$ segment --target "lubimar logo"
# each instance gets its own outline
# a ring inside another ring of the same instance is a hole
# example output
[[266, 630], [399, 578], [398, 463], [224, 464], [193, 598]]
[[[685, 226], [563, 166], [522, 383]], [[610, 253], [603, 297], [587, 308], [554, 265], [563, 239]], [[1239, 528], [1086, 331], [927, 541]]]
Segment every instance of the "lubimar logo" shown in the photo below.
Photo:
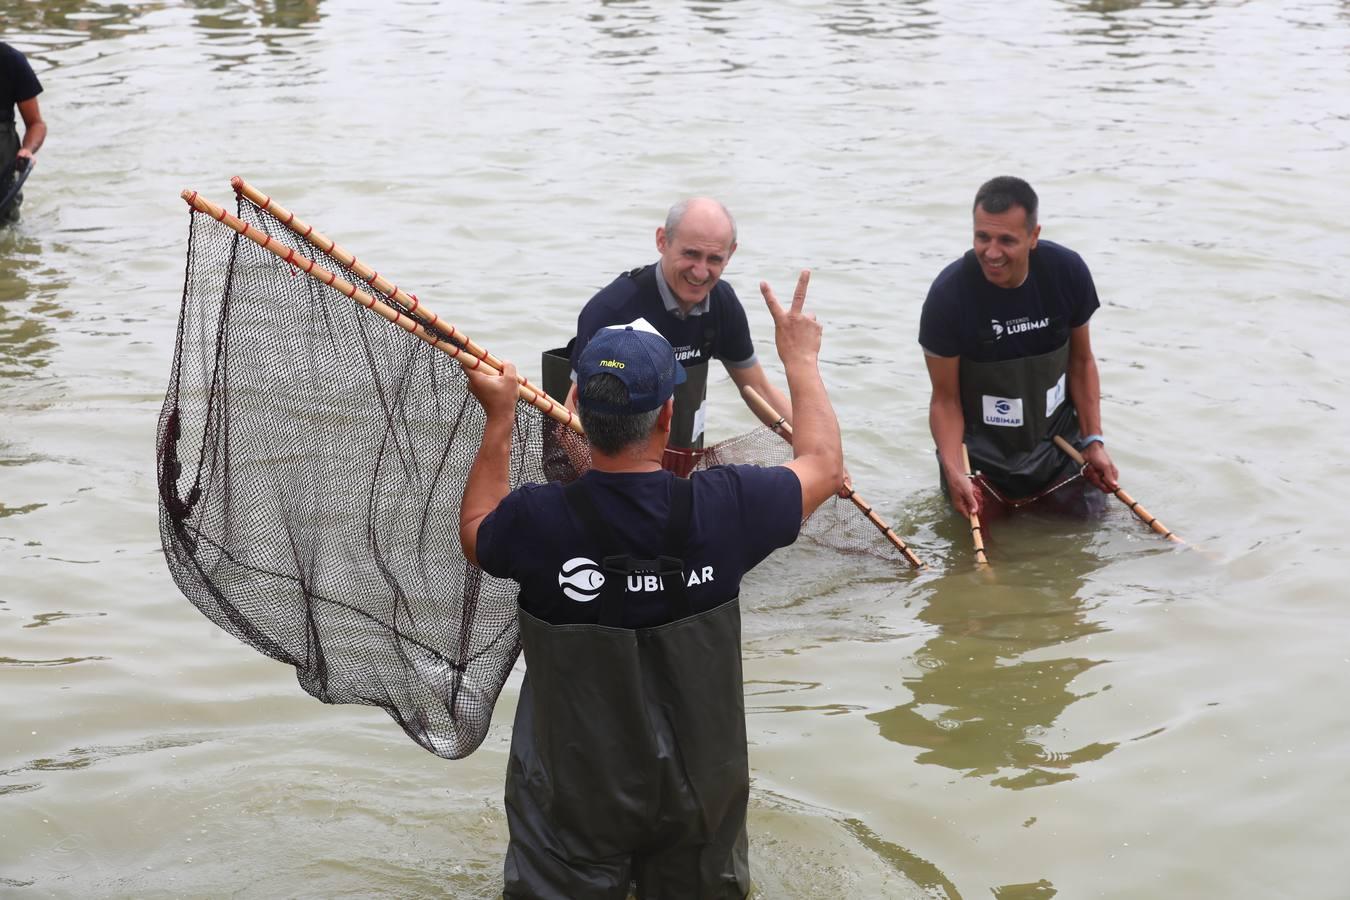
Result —
[[1049, 323], [1048, 317], [1033, 320], [1028, 317], [1024, 317], [1004, 322], [996, 320], [990, 320], [996, 341], [1006, 335], [1012, 335], [1037, 330], [1048, 327]]
[[[558, 583], [565, 596], [577, 602], [586, 603], [597, 598], [607, 579], [593, 559], [577, 557], [564, 562], [559, 572]], [[639, 572], [628, 574], [625, 586], [625, 592], [656, 592], [665, 590], [664, 579], [656, 574]], [[704, 566], [700, 569], [696, 567], [690, 570], [685, 579], [687, 588], [715, 581], [713, 566]]]

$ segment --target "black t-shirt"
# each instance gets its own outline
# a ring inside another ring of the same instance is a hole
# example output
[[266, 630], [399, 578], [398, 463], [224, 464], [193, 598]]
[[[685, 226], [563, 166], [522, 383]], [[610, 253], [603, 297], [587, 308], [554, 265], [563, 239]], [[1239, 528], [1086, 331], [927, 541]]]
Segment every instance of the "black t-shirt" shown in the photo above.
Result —
[[973, 249], [945, 268], [933, 282], [922, 309], [918, 342], [929, 352], [940, 357], [962, 357], [974, 362], [994, 362], [1040, 355], [1058, 349], [1067, 338], [1069, 330], [1086, 324], [1100, 304], [1091, 275], [1082, 258], [1074, 251], [1043, 239], [1031, 253], [1030, 271], [1023, 285], [1008, 290], [989, 283], [980, 270]]
[[[684, 553], [686, 592], [690, 614], [712, 609], [738, 596], [741, 577], [776, 549], [795, 542], [801, 523], [801, 485], [795, 473], [787, 467], [718, 466], [693, 475], [690, 526]], [[597, 616], [599, 546], [592, 541], [568, 505], [561, 483], [527, 484], [509, 494], [481, 524], [476, 540], [479, 565], [487, 574], [520, 582], [520, 604], [528, 613], [553, 624], [594, 623]], [[672, 472], [614, 473], [591, 470], [583, 476], [598, 512], [624, 544], [623, 551], [643, 559], [660, 556], [670, 510]], [[628, 627], [649, 627], [671, 621], [678, 613], [661, 602], [662, 593], [652, 593], [640, 584], [635, 592], [630, 585], [624, 595], [623, 624]]]
[[755, 362], [755, 353], [744, 308], [730, 285], [720, 280], [714, 285], [706, 312], [681, 319], [666, 309], [655, 279], [661, 277], [657, 263], [643, 269], [620, 276], [594, 296], [584, 307], [578, 317], [577, 334], [571, 358], [573, 373], [582, 350], [596, 332], [605, 327], [628, 324], [644, 318], [673, 346], [677, 358], [686, 367], [708, 360], [704, 352], [706, 328], [713, 328], [711, 356], [737, 369]]
[[9, 122], [14, 123], [14, 112], [16, 104], [33, 98], [42, 92], [42, 86], [24, 55], [6, 43], [0, 42], [0, 111], [0, 122], [7, 115]]

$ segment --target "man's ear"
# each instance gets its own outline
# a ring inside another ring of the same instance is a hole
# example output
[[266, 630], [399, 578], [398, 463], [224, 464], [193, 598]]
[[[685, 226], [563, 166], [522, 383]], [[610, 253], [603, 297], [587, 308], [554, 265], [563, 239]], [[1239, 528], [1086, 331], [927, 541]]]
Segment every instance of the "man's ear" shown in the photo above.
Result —
[[659, 253], [664, 253], [667, 245], [667, 237], [666, 232], [663, 226], [659, 226], [656, 230], [656, 245]]
[[673, 418], [673, 410], [674, 400], [672, 395], [663, 405], [658, 415], [656, 426], [659, 431], [668, 434], [671, 430]]
[[1032, 231], [1030, 242], [1030, 249], [1035, 249], [1037, 244], [1039, 235], [1041, 231], [1041, 225], [1038, 223]]

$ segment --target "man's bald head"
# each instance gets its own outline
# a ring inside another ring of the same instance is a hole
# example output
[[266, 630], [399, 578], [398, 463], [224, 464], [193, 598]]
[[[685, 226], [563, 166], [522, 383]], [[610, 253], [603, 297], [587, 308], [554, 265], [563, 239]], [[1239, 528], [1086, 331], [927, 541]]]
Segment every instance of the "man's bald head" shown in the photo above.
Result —
[[696, 224], [703, 229], [713, 229], [724, 223], [729, 233], [728, 247], [736, 244], [737, 232], [735, 221], [730, 212], [720, 201], [709, 197], [694, 197], [679, 201], [669, 209], [665, 224], [666, 234], [671, 237], [676, 235], [681, 224], [688, 221], [690, 225]]
[[661, 255], [661, 270], [665, 280], [685, 314], [707, 298], [736, 249], [736, 228], [734, 220], [723, 204], [711, 198], [696, 197], [678, 202], [669, 210], [665, 226], [656, 229], [657, 247]]

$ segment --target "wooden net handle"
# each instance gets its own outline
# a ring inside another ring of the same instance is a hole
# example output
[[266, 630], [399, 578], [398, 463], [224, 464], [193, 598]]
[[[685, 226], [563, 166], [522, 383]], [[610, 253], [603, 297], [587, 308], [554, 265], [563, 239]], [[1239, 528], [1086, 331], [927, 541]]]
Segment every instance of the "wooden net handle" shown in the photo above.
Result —
[[[1186, 543], [1179, 536], [1172, 532], [1121, 488], [1118, 488], [1112, 493], [1124, 504], [1143, 522], [1154, 531], [1167, 539], [1177, 543]], [[1086, 461], [1080, 452], [1061, 436], [1057, 435], [1053, 439], [1057, 446], [1077, 464], [1081, 467], [1087, 465]]]
[[[849, 498], [865, 516], [905, 558], [915, 568], [921, 568], [924, 564], [905, 543], [881, 517], [864, 499], [849, 487]], [[742, 393], [761, 422], [778, 433], [790, 444], [792, 433], [792, 426], [760, 395], [751, 386], [747, 385], [742, 388]]]
[[[975, 554], [975, 559], [977, 567], [990, 565], [986, 555], [979, 516], [975, 513], [971, 513], [968, 518]], [[962, 455], [965, 474], [968, 479], [973, 477], [970, 464], [968, 450], [963, 441], [962, 448]]]
[[[500, 367], [445, 338], [429, 332], [422, 324], [406, 315], [404, 311], [378, 300], [340, 277], [229, 213], [221, 207], [201, 197], [196, 191], [184, 190], [181, 195], [190, 207], [219, 221], [285, 262], [294, 266], [447, 354], [468, 371], [482, 367], [485, 372], [500, 374]], [[579, 420], [559, 404], [522, 380], [518, 387], [519, 398], [577, 432], [582, 433]]]
[[[444, 321], [416, 297], [400, 288], [347, 250], [281, 205], [270, 196], [258, 190], [241, 177], [236, 176], [231, 179], [231, 184], [236, 193], [244, 197], [275, 218], [291, 231], [356, 274], [409, 313], [415, 312], [428, 324], [462, 344], [469, 353], [485, 362], [494, 369], [501, 371], [503, 362], [450, 323]], [[518, 374], [516, 379], [536, 394], [549, 398], [547, 394]], [[580, 431], [579, 425], [573, 429]]]

